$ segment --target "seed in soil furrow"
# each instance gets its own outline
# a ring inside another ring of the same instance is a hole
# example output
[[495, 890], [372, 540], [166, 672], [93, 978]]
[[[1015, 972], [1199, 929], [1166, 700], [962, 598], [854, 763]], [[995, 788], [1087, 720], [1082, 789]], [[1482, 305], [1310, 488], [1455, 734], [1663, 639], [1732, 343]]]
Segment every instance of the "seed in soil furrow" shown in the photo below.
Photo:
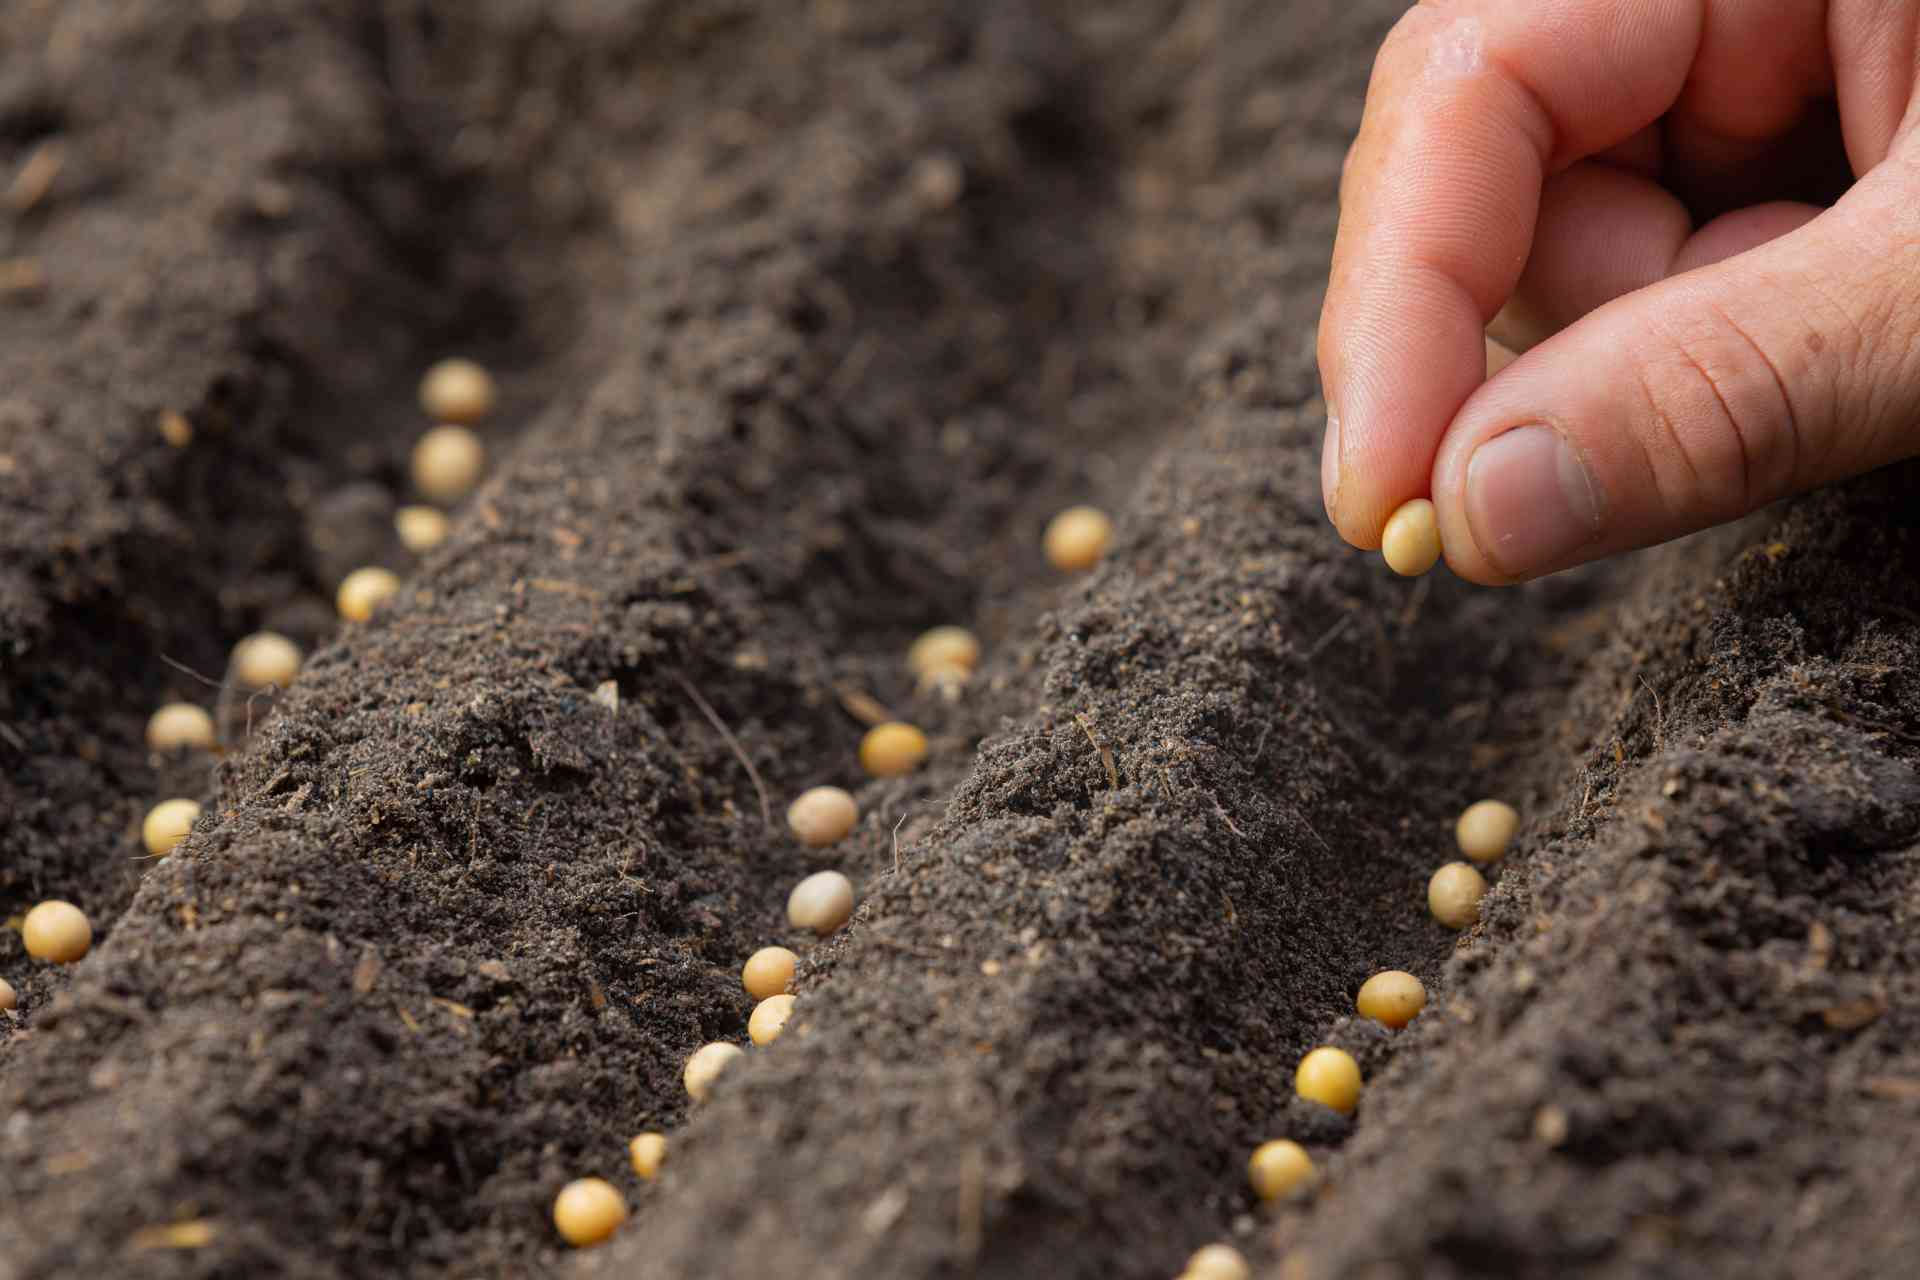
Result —
[[286, 637], [275, 632], [263, 631], [245, 637], [233, 649], [231, 663], [234, 678], [243, 686], [256, 690], [272, 687], [289, 688], [296, 679], [302, 663], [302, 654], [298, 646]]
[[418, 504], [401, 506], [395, 513], [394, 522], [397, 535], [405, 548], [416, 555], [426, 553], [439, 545], [447, 536], [449, 522], [445, 514], [433, 507]]
[[336, 606], [342, 618], [351, 622], [363, 622], [368, 620], [379, 606], [398, 592], [401, 580], [391, 571], [375, 565], [354, 570], [342, 581], [336, 593]]
[[1482, 863], [1496, 861], [1506, 854], [1518, 830], [1519, 814], [1512, 806], [1495, 799], [1485, 799], [1471, 805], [1463, 811], [1456, 823], [1456, 840], [1461, 852], [1472, 861]]
[[419, 394], [421, 407], [429, 417], [439, 422], [469, 426], [483, 419], [491, 413], [496, 400], [496, 389], [491, 375], [474, 361], [458, 358], [448, 358], [435, 363], [422, 378]]
[[691, 1055], [683, 1071], [683, 1083], [690, 1097], [696, 1102], [705, 1102], [714, 1083], [731, 1064], [744, 1055], [744, 1051], [736, 1045], [725, 1042], [714, 1042], [706, 1045]]
[[789, 807], [787, 818], [790, 829], [808, 848], [823, 848], [844, 839], [855, 827], [859, 814], [857, 803], [852, 795], [839, 787], [819, 786], [802, 793]]
[[28, 954], [35, 958], [61, 964], [75, 963], [89, 952], [92, 941], [92, 928], [87, 916], [73, 904], [60, 900], [50, 900], [38, 904], [28, 912], [22, 923], [22, 940]]
[[438, 503], [450, 505], [466, 498], [478, 484], [485, 470], [486, 454], [484, 445], [475, 433], [463, 426], [449, 424], [435, 427], [422, 435], [413, 450], [410, 466], [413, 483], [421, 494]]
[[796, 928], [810, 930], [823, 937], [839, 929], [850, 917], [854, 908], [855, 897], [852, 882], [843, 874], [836, 871], [822, 871], [809, 876], [796, 885], [789, 897], [787, 910], [790, 923]]
[[1101, 510], [1085, 505], [1068, 508], [1055, 516], [1048, 524], [1043, 536], [1043, 548], [1047, 559], [1057, 570], [1076, 573], [1092, 569], [1102, 560], [1111, 542], [1113, 527], [1111, 519]]
[[1356, 1107], [1361, 1091], [1362, 1079], [1359, 1067], [1352, 1055], [1338, 1048], [1323, 1046], [1312, 1050], [1303, 1057], [1296, 1070], [1295, 1085], [1297, 1094], [1306, 1100], [1317, 1102], [1343, 1114], [1350, 1114]]
[[795, 1007], [796, 997], [790, 994], [778, 994], [761, 1001], [751, 1013], [748, 1024], [749, 1037], [755, 1045], [763, 1047], [774, 1042], [782, 1032]]
[[165, 856], [188, 835], [201, 813], [201, 806], [191, 799], [177, 798], [160, 802], [149, 811], [142, 825], [142, 839], [147, 851], [157, 857]]
[[1250, 1267], [1238, 1250], [1223, 1244], [1209, 1244], [1191, 1256], [1179, 1280], [1248, 1280], [1251, 1275]]
[[1417, 977], [1404, 971], [1388, 970], [1373, 975], [1361, 987], [1356, 997], [1356, 1012], [1391, 1029], [1404, 1028], [1424, 1007], [1427, 998], [1424, 986]]
[[1315, 1171], [1311, 1157], [1301, 1145], [1291, 1140], [1279, 1139], [1264, 1143], [1255, 1150], [1249, 1160], [1248, 1173], [1250, 1184], [1261, 1199], [1270, 1201], [1286, 1196], [1312, 1179]]
[[182, 748], [205, 750], [215, 746], [215, 729], [211, 715], [198, 705], [183, 702], [166, 704], [153, 713], [146, 728], [146, 741], [152, 750], [164, 752]]
[[755, 952], [747, 961], [742, 972], [743, 985], [746, 991], [757, 1000], [764, 1000], [785, 992], [793, 977], [798, 963], [798, 956], [786, 947], [770, 946]]
[[864, 736], [859, 748], [859, 758], [862, 766], [872, 777], [885, 778], [903, 776], [917, 768], [926, 758], [928, 746], [924, 733], [914, 726], [900, 722], [888, 722], [876, 726]]
[[1481, 903], [1487, 888], [1485, 878], [1475, 869], [1465, 862], [1453, 862], [1444, 865], [1433, 874], [1428, 887], [1428, 901], [1431, 912], [1440, 923], [1455, 930], [1465, 930], [1478, 922]]
[[558, 1230], [569, 1243], [577, 1247], [592, 1247], [608, 1240], [627, 1218], [627, 1205], [617, 1189], [603, 1179], [591, 1177], [577, 1180], [564, 1186], [553, 1203], [553, 1219]]

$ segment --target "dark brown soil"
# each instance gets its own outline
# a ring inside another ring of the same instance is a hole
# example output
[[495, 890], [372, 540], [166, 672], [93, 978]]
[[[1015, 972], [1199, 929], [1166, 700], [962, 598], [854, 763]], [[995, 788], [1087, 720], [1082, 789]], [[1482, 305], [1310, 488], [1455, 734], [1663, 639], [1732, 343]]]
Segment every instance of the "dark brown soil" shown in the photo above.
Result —
[[[1343, 153], [1391, 0], [944, 0], [628, 3], [587, 0], [19, 0], [0, 22], [0, 703], [0, 917], [60, 895], [91, 913], [99, 941], [83, 964], [56, 971], [0, 932], [0, 971], [22, 994], [0, 1025], [0, 1276], [1172, 1277], [1199, 1244], [1233, 1238], [1267, 1277], [1903, 1276], [1920, 1248], [1920, 601], [1920, 471], [1899, 469], [1662, 552], [1506, 593], [1396, 579], [1337, 543], [1318, 508], [1314, 327]], [[412, 563], [391, 539], [423, 367], [456, 350], [497, 370], [505, 404], [486, 428], [500, 463], [443, 548]], [[1464, 802], [1511, 797], [1527, 818], [1478, 929], [1456, 938], [1428, 919], [1423, 888]], [[678, 1071], [701, 1042], [745, 1039], [740, 962], [770, 941], [805, 951], [797, 1020], [689, 1114]], [[980, 630], [989, 659], [957, 704], [914, 690], [900, 657], [919, 628], [952, 620]], [[547, 1218], [558, 1185], [594, 1172], [628, 1192], [636, 1218], [609, 1247], [570, 1257]], [[276, 701], [216, 692], [232, 642], [264, 625], [314, 646], [297, 687]], [[1064, 581], [1037, 554], [1045, 517], [1083, 499], [1116, 512], [1118, 544], [1096, 575]], [[907, 780], [858, 780], [859, 694], [926, 726], [933, 758]], [[820, 945], [787, 932], [783, 899], [800, 875], [836, 865], [861, 887], [855, 925]], [[1307, 1199], [1264, 1209], [1245, 1190], [1245, 1155], [1276, 1135], [1306, 1141], [1328, 1175]], [[1369, 1082], [1352, 1121], [1291, 1097], [1292, 1064], [1318, 1042], [1354, 1050]], [[848, 843], [806, 852], [779, 822], [800, 787], [855, 785], [865, 818]], [[1430, 1011], [1398, 1035], [1353, 1020], [1353, 991], [1376, 968], [1409, 967], [1429, 983]], [[145, 716], [182, 695], [222, 710], [221, 758], [151, 758]], [[335, 628], [330, 591], [345, 568], [376, 560], [408, 574], [404, 595], [370, 625]], [[208, 806], [195, 835], [163, 862], [138, 856], [145, 808], [178, 793]], [[654, 1126], [672, 1134], [667, 1177], [643, 1187], [626, 1168], [625, 1140]]]

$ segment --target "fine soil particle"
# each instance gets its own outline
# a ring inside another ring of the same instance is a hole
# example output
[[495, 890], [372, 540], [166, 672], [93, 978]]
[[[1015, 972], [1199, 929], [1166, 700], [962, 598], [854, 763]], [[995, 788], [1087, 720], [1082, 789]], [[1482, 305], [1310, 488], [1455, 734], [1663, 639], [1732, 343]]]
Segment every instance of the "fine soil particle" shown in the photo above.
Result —
[[[61, 896], [93, 918], [95, 951], [71, 969], [30, 963], [10, 928], [0, 958], [21, 1008], [0, 1015], [0, 1276], [820, 1276], [1171, 1277], [1199, 1244], [1231, 1238], [1267, 1277], [1901, 1275], [1920, 1244], [1909, 1136], [1920, 1119], [1919, 472], [1902, 467], [1668, 549], [1505, 593], [1397, 577], [1336, 543], [1319, 508], [1314, 333], [1343, 154], [1391, 3], [972, 0], [424, 5], [413, 0], [28, 0], [0, 24], [0, 510], [0, 918]], [[490, 476], [424, 561], [396, 542], [421, 371], [449, 353], [480, 359], [500, 382]], [[1429, 918], [1424, 891], [1464, 804], [1492, 794], [1525, 815], [1476, 928], [1457, 936]], [[744, 959], [772, 943], [802, 954], [794, 1020], [690, 1110], [679, 1071], [701, 1043], [745, 1040]], [[613, 1180], [635, 1218], [605, 1247], [573, 1256], [550, 1225], [553, 1194], [585, 1175]], [[914, 686], [906, 646], [940, 622], [975, 630], [987, 654], [958, 699]], [[290, 693], [247, 697], [224, 681], [232, 642], [269, 627], [310, 650]], [[1082, 501], [1116, 516], [1105, 565], [1067, 578], [1040, 555], [1046, 519]], [[1245, 1184], [1246, 1155], [1278, 1136], [1305, 1143], [1324, 1175], [1306, 1196], [1262, 1207]], [[1293, 1065], [1320, 1043], [1353, 1052], [1367, 1082], [1351, 1118], [1293, 1097]], [[809, 851], [784, 829], [785, 804], [820, 783], [854, 790], [863, 819], [846, 841]], [[826, 942], [788, 928], [792, 884], [828, 867], [854, 877], [857, 916]], [[218, 757], [149, 756], [146, 716], [183, 696], [217, 711]], [[1428, 1010], [1399, 1034], [1353, 1016], [1354, 991], [1382, 967], [1419, 976]], [[860, 735], [889, 716], [927, 731], [930, 761], [907, 778], [864, 778]], [[329, 602], [344, 572], [374, 562], [407, 579], [372, 622], [340, 627]], [[206, 806], [198, 829], [164, 861], [142, 856], [140, 815], [175, 794]], [[650, 1128], [670, 1134], [661, 1180], [633, 1176], [626, 1142]]]

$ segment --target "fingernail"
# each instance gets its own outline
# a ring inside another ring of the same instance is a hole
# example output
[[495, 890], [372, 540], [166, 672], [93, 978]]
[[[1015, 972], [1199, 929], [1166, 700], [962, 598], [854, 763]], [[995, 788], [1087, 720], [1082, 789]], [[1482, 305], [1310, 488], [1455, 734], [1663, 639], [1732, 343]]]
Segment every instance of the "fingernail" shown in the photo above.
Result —
[[1579, 455], [1556, 430], [1536, 424], [1511, 430], [1480, 445], [1469, 461], [1466, 480], [1466, 508], [1471, 531], [1482, 554], [1502, 573], [1515, 577], [1560, 566], [1601, 531], [1599, 495]]
[[1340, 476], [1340, 423], [1336, 412], [1329, 406], [1321, 466], [1323, 499], [1330, 517], [1336, 512]]

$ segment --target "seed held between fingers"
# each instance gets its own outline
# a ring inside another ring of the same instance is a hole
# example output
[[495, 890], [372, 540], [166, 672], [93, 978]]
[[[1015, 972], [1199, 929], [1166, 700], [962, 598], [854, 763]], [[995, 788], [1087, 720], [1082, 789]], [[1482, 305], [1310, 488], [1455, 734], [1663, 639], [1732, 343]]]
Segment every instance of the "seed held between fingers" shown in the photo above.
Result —
[[149, 811], [142, 825], [142, 839], [147, 850], [155, 856], [165, 856], [188, 835], [201, 813], [201, 806], [191, 799], [177, 798], [160, 802]]
[[1440, 559], [1442, 550], [1435, 508], [1430, 500], [1422, 498], [1404, 503], [1388, 520], [1382, 535], [1382, 553], [1390, 569], [1403, 576], [1420, 576], [1431, 570]]

